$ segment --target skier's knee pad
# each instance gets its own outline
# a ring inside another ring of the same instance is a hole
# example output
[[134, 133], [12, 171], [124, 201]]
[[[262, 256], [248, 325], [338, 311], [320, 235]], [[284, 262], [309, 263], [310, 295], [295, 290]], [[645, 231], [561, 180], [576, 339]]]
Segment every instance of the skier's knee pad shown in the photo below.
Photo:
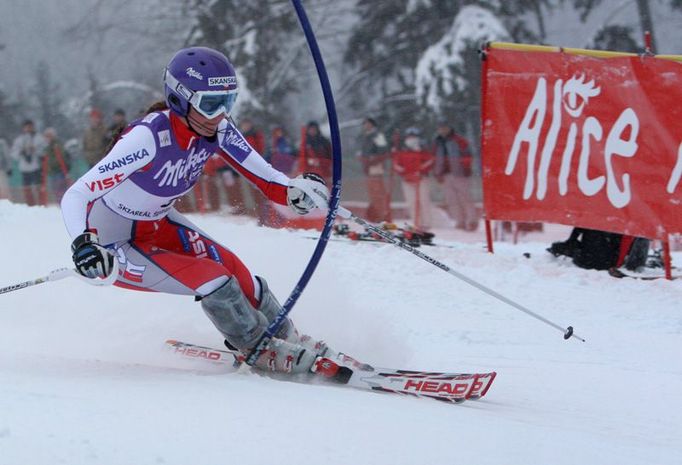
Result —
[[237, 280], [233, 277], [222, 286], [212, 293], [202, 298], [201, 303], [203, 310], [216, 327], [230, 344], [242, 351], [249, 350], [255, 346], [268, 325], [268, 321], [263, 313], [255, 310], [244, 294]]
[[[257, 276], [261, 286], [261, 297], [258, 310], [264, 314], [269, 325], [274, 320], [282, 308], [282, 307], [274, 295], [270, 290], [265, 279], [261, 277]], [[298, 339], [296, 330], [292, 322], [288, 317], [284, 320], [275, 336], [275, 337], [286, 340], [293, 341]]]

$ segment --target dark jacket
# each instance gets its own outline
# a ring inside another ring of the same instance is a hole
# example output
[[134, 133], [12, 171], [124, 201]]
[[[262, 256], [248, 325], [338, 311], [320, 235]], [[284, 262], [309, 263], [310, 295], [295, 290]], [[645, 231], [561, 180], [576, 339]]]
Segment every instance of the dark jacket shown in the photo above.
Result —
[[434, 173], [436, 177], [441, 177], [447, 174], [451, 174], [455, 176], [468, 177], [472, 175], [472, 166], [473, 158], [466, 139], [451, 131], [449, 135], [445, 137], [438, 135], [435, 140], [434, 147], [434, 154], [436, 158], [434, 168]]
[[363, 134], [361, 138], [360, 151], [359, 155], [365, 174], [370, 175], [383, 175], [383, 168], [384, 162], [388, 159], [389, 151], [389, 147], [385, 136], [381, 131], [375, 130]]

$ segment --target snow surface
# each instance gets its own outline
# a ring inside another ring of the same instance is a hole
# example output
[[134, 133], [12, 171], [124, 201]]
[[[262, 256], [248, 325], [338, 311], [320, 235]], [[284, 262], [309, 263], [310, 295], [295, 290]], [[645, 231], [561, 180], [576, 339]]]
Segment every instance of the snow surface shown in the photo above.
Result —
[[[421, 260], [390, 245], [330, 242], [322, 263], [292, 315], [300, 329], [326, 339], [330, 345], [376, 365], [431, 370], [497, 370], [498, 377], [484, 400], [455, 405], [333, 387], [283, 382], [206, 363], [191, 363], [170, 354], [162, 344], [168, 337], [220, 347], [221, 339], [192, 298], [91, 287], [73, 278], [0, 295], [0, 465], [83, 464], [408, 464], [680, 464], [682, 459], [682, 361], [682, 282], [618, 280], [598, 272], [577, 269], [544, 253], [547, 243], [497, 244], [497, 254], [488, 255], [481, 244], [450, 243], [451, 247], [429, 248], [424, 251], [563, 326], [570, 324], [588, 342], [564, 341], [561, 333], [495, 300]], [[29, 208], [0, 201], [0, 257], [0, 287], [37, 277], [70, 262], [69, 243], [57, 208]], [[259, 228], [248, 221], [206, 215], [192, 219], [237, 252], [255, 273], [265, 276], [276, 294], [283, 300], [294, 285], [315, 245], [309, 233]]]

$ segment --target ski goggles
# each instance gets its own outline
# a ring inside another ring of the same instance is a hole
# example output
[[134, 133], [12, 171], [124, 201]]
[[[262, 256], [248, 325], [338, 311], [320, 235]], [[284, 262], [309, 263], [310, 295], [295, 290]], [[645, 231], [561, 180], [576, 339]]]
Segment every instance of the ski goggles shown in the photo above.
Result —
[[195, 91], [189, 101], [196, 111], [208, 119], [212, 119], [221, 114], [229, 115], [237, 99], [238, 90], [230, 91]]
[[171, 74], [166, 69], [164, 79], [167, 86], [172, 90], [183, 96], [196, 111], [208, 119], [212, 119], [221, 114], [229, 115], [236, 101], [238, 93], [237, 89], [229, 90], [203, 91], [192, 91], [180, 82]]

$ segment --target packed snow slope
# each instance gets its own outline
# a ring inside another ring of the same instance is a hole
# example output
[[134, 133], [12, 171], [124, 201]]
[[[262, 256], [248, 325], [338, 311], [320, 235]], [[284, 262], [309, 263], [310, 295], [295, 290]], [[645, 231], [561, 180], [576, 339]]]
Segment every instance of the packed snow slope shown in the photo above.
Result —
[[[0, 465], [85, 464], [369, 464], [376, 465], [459, 464], [680, 464], [682, 459], [682, 282], [617, 280], [603, 273], [578, 269], [543, 252], [547, 243], [498, 244], [496, 254], [488, 255], [481, 244], [457, 244], [423, 251], [565, 327], [570, 324], [588, 342], [564, 341], [561, 333], [488, 296], [423, 261], [390, 245], [331, 242], [318, 270], [292, 314], [301, 330], [325, 339], [332, 346], [378, 366], [431, 370], [497, 370], [497, 379], [485, 399], [455, 405], [328, 386], [283, 382], [206, 363], [191, 363], [169, 353], [162, 344], [168, 337], [219, 347], [222, 340], [193, 298], [93, 287], [72, 278], [0, 296]], [[29, 208], [0, 201], [0, 287], [30, 279], [70, 263], [69, 242], [57, 208]], [[285, 299], [300, 275], [314, 247], [309, 233], [259, 228], [244, 220], [206, 216], [193, 220], [240, 255], [255, 273], [266, 277], [279, 299]]]

